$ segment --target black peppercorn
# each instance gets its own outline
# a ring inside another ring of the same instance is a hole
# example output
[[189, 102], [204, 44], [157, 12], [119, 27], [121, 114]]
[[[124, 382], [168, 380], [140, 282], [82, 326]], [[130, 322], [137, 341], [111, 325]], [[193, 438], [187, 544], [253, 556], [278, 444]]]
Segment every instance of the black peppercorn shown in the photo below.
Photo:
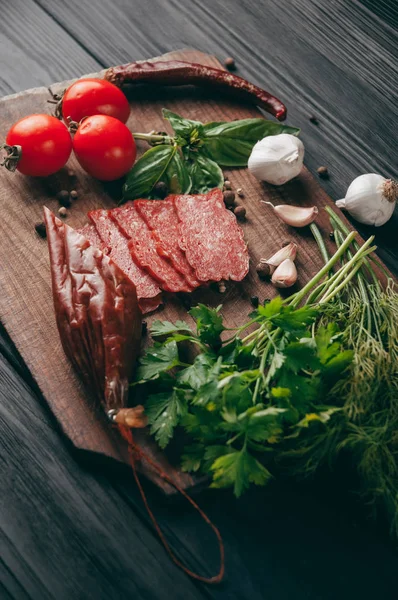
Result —
[[46, 226], [44, 222], [40, 222], [35, 224], [35, 229], [37, 233], [40, 237], [44, 239], [47, 237], [46, 230]]
[[164, 182], [160, 181], [158, 183], [157, 182], [153, 188], [153, 190], [154, 194], [160, 198], [163, 199], [167, 196], [168, 192], [168, 190], [167, 186]]
[[70, 195], [68, 191], [66, 190], [61, 190], [61, 191], [57, 193], [57, 199], [60, 205], [68, 209], [71, 205]]
[[259, 300], [258, 296], [252, 296], [250, 300], [253, 307], [256, 308], [259, 306]]
[[228, 190], [223, 193], [223, 197], [225, 205], [228, 207], [234, 206], [235, 200], [235, 194], [233, 191], [229, 190]]

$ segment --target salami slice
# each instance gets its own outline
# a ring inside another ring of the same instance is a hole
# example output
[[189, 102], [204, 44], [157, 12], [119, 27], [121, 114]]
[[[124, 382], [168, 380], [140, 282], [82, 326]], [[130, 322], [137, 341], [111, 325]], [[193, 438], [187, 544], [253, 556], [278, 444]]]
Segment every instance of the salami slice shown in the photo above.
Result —
[[128, 248], [128, 240], [119, 229], [115, 222], [109, 216], [107, 210], [100, 209], [88, 212], [88, 216], [93, 224], [85, 227], [93, 227], [103, 246], [107, 247], [109, 256], [129, 278], [136, 285], [138, 299], [141, 309], [144, 314], [154, 310], [161, 304], [161, 291], [156, 281], [144, 270], [135, 263]]
[[169, 261], [162, 257], [157, 252], [155, 242], [152, 237], [150, 230], [144, 220], [138, 212], [133, 202], [129, 202], [122, 206], [114, 209], [108, 212], [110, 216], [117, 224], [119, 228], [125, 236], [129, 238], [128, 247], [136, 263], [141, 267], [147, 270], [161, 285], [162, 289], [172, 292], [191, 291], [191, 287], [182, 275], [178, 273]]
[[179, 246], [179, 233], [178, 218], [174, 203], [171, 197], [158, 201], [141, 199], [134, 202], [135, 207], [147, 224], [152, 233], [152, 237], [155, 241], [156, 249], [159, 254], [169, 260], [177, 271], [183, 275], [192, 288], [200, 286], [200, 282], [196, 279], [194, 270], [188, 262], [184, 253]]
[[173, 197], [178, 216], [180, 227], [180, 247], [185, 252], [188, 261], [194, 269], [197, 279], [201, 281], [217, 281], [230, 279], [240, 281], [245, 277], [249, 269], [249, 255], [242, 231], [237, 222], [235, 215], [226, 209], [223, 199], [222, 191], [217, 188], [204, 195], [182, 195]]
[[85, 237], [89, 241], [91, 245], [99, 249], [107, 255], [107, 248], [105, 243], [101, 239], [97, 232], [96, 227], [92, 224], [88, 223], [78, 230], [76, 231]]

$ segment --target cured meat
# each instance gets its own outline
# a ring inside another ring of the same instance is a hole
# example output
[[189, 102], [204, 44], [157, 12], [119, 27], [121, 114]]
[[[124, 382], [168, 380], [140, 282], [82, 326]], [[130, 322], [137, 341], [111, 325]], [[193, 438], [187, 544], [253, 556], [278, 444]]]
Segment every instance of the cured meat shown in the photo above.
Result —
[[166, 199], [157, 201], [151, 200], [136, 200], [134, 204], [137, 210], [147, 224], [152, 233], [158, 254], [170, 260], [174, 268], [183, 275], [192, 288], [200, 286], [200, 282], [196, 279], [194, 270], [188, 262], [184, 253], [179, 246], [179, 237], [178, 216], [172, 198], [168, 197]]
[[100, 209], [88, 212], [88, 217], [92, 222], [97, 234], [102, 242], [108, 249], [108, 255], [123, 271], [131, 280], [136, 287], [140, 306], [144, 314], [155, 310], [161, 304], [161, 291], [156, 281], [133, 260], [128, 245], [128, 240], [116, 224], [110, 217], [107, 210]]
[[217, 281], [230, 279], [240, 281], [245, 277], [249, 269], [249, 255], [242, 231], [237, 222], [235, 215], [226, 209], [223, 199], [222, 191], [217, 188], [204, 195], [181, 195], [173, 197], [178, 216], [180, 227], [180, 248], [185, 252], [188, 261], [194, 269], [197, 279], [201, 281]]
[[124, 205], [109, 211], [110, 217], [116, 222], [122, 233], [129, 238], [129, 249], [136, 263], [147, 270], [156, 280], [160, 282], [162, 289], [172, 292], [192, 291], [192, 288], [181, 274], [177, 272], [170, 262], [162, 257], [157, 252], [155, 242], [147, 225], [138, 212], [133, 202], [129, 202]]
[[85, 237], [89, 241], [91, 245], [101, 250], [106, 254], [108, 253], [106, 245], [100, 238], [94, 225], [88, 223], [78, 230], [76, 231]]
[[107, 256], [95, 247], [83, 236], [61, 221], [46, 207], [44, 211], [50, 257], [53, 295], [57, 324], [64, 351], [86, 384], [101, 400], [106, 410], [121, 408], [126, 404], [128, 392], [128, 380], [133, 368], [139, 351], [142, 322], [142, 315], [138, 304], [135, 286], [117, 265]]

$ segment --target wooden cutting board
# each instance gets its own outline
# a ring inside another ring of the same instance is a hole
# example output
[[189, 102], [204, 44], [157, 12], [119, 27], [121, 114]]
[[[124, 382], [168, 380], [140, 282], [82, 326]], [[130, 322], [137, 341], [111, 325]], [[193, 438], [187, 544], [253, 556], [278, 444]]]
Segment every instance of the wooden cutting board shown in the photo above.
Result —
[[[33, 179], [0, 168], [0, 317], [65, 433], [77, 449], [120, 461], [126, 461], [125, 448], [94, 400], [82, 386], [63, 352], [55, 322], [52, 299], [47, 243], [35, 233], [34, 224], [42, 220], [43, 204], [56, 212], [59, 206], [55, 196], [60, 189], [76, 189], [79, 197], [68, 212], [67, 224], [77, 228], [85, 224], [87, 211], [97, 208], [112, 208], [120, 196], [120, 186], [106, 185], [92, 179], [81, 170], [73, 156], [67, 167], [75, 171], [76, 177], [70, 179], [65, 168], [55, 176], [45, 179]], [[300, 287], [323, 265], [315, 242], [308, 231], [296, 231], [283, 224], [260, 200], [268, 200], [276, 204], [316, 205], [320, 208], [334, 204], [305, 168], [297, 179], [284, 186], [277, 188], [256, 181], [245, 168], [225, 171], [234, 188], [243, 188], [244, 198], [238, 199], [247, 209], [247, 219], [243, 226], [250, 253], [251, 264], [250, 273], [243, 283], [227, 282], [225, 294], [209, 289], [196, 291], [191, 297], [192, 305], [199, 301], [214, 306], [223, 303], [222, 313], [229, 328], [242, 324], [251, 310], [250, 297], [256, 295], [262, 301], [277, 294], [270, 284], [258, 280], [255, 267], [260, 258], [272, 255], [286, 239], [295, 240], [299, 246], [297, 264]], [[169, 129], [161, 117], [161, 107], [166, 107], [188, 118], [204, 122], [239, 119], [262, 116], [256, 108], [245, 106], [233, 100], [190, 87], [166, 88], [139, 86], [128, 90], [132, 110], [128, 125], [134, 133]], [[38, 88], [0, 99], [0, 139], [4, 139], [9, 128], [19, 118], [32, 113], [51, 112], [52, 105], [48, 104], [49, 94], [46, 88]], [[146, 432], [138, 432], [136, 438], [143, 449], [184, 488], [191, 488], [197, 481], [187, 474], [180, 473], [157, 448]], [[188, 319], [186, 303], [171, 295], [165, 299], [165, 305], [148, 318], [148, 324], [155, 319]], [[221, 67], [216, 58], [195, 50], [185, 49], [164, 55], [153, 60], [159, 61], [178, 59]], [[171, 488], [143, 463], [142, 471], [168, 494]], [[326, 235], [330, 228], [326, 212], [321, 210], [317, 223]], [[66, 88], [70, 82], [53, 85], [53, 91], [58, 92]], [[139, 152], [148, 148], [144, 142], [138, 142]], [[283, 98], [288, 107], [292, 99]]]

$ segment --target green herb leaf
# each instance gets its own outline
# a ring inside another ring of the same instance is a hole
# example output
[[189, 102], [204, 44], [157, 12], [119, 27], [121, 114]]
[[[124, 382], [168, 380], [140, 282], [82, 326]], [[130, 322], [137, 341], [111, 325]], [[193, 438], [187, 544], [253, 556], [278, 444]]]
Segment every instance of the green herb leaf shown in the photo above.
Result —
[[186, 119], [175, 113], [167, 109], [163, 108], [162, 111], [163, 117], [169, 121], [175, 133], [183, 138], [188, 141], [192, 134], [196, 130], [198, 136], [203, 135], [203, 124], [198, 121]]
[[177, 376], [179, 384], [186, 384], [196, 391], [207, 382], [210, 370], [214, 363], [214, 359], [206, 354], [200, 354], [195, 359], [193, 364], [179, 372]]
[[230, 122], [220, 122], [208, 123], [203, 127], [204, 141], [204, 146], [210, 157], [220, 165], [230, 167], [244, 167], [246, 166], [253, 147], [256, 142], [269, 135], [276, 135], [282, 133], [288, 133], [294, 135], [298, 135], [300, 130], [296, 128], [283, 125], [275, 122], [262, 119], [246, 119]]
[[202, 342], [213, 347], [220, 345], [220, 334], [224, 331], [223, 320], [220, 313], [221, 305], [214, 309], [208, 307], [203, 304], [199, 304], [188, 312], [196, 320], [197, 332], [199, 337]]
[[179, 332], [185, 332], [193, 335], [189, 324], [184, 321], [177, 320], [174, 324], [168, 321], [163, 321], [157, 320], [153, 322], [150, 328], [150, 331], [153, 337], [164, 336]]
[[313, 323], [318, 313], [317, 309], [305, 306], [297, 309], [293, 309], [290, 307], [282, 307], [280, 315], [272, 316], [272, 322], [285, 331], [297, 337], [301, 337], [306, 331], [309, 325]]
[[240, 497], [244, 491], [248, 488], [250, 483], [258, 485], [263, 485], [272, 477], [269, 471], [244, 448], [240, 451], [234, 451], [218, 458], [214, 462], [211, 467], [211, 471], [213, 471], [213, 482], [210, 486], [214, 488], [234, 487], [234, 492], [236, 497]]
[[186, 447], [184, 452], [181, 457], [181, 468], [183, 472], [197, 472], [201, 467], [203, 457], [205, 450], [205, 446], [202, 444], [191, 444], [190, 446]]
[[162, 178], [162, 179], [167, 186], [169, 194], [188, 194], [192, 187], [192, 181], [187, 164], [178, 151], [174, 153]]
[[155, 343], [153, 347], [148, 348], [144, 356], [140, 360], [140, 365], [137, 370], [137, 380], [142, 381], [156, 379], [160, 373], [167, 371], [171, 369], [179, 364], [179, 359], [177, 343], [173, 341], [165, 345]]
[[203, 154], [198, 152], [194, 155], [192, 152], [190, 156], [194, 159], [189, 168], [189, 171], [192, 182], [192, 192], [203, 194], [216, 187], [223, 189], [224, 177], [221, 169], [217, 163]]
[[181, 417], [186, 414], [187, 409], [183, 391], [176, 388], [170, 394], [164, 393], [154, 394], [148, 397], [145, 407], [145, 410], [148, 417], [148, 421], [151, 426], [151, 431], [161, 448], [165, 448], [173, 435], [174, 428], [178, 425]]
[[144, 153], [140, 159], [135, 164], [128, 174], [126, 181], [123, 187], [123, 200], [135, 199], [149, 196], [155, 184], [162, 179], [163, 174], [165, 173], [170, 163], [177, 151], [177, 147], [170, 145], [159, 145], [153, 147]]

